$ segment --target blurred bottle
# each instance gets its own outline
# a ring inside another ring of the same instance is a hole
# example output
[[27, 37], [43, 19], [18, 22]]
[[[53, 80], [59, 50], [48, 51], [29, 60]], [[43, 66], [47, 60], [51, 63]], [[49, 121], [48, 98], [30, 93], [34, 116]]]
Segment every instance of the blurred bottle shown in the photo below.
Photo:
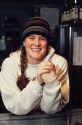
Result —
[[79, 18], [81, 25], [82, 23], [82, 0], [80, 0], [79, 3], [80, 3], [79, 14]]
[[79, 4], [79, 0], [72, 0], [71, 3], [70, 16], [70, 21], [72, 25], [75, 24], [75, 25], [79, 23], [79, 11], [80, 5]]
[[6, 49], [6, 43], [5, 36], [2, 36], [0, 40], [0, 51], [5, 51]]
[[69, 0], [65, 0], [63, 5], [61, 9], [61, 15], [60, 24], [68, 24], [70, 20], [70, 7], [69, 9], [70, 5], [69, 7], [70, 3], [70, 1]]
[[5, 51], [6, 49], [6, 41], [4, 28], [4, 20], [2, 20], [0, 27], [0, 51]]

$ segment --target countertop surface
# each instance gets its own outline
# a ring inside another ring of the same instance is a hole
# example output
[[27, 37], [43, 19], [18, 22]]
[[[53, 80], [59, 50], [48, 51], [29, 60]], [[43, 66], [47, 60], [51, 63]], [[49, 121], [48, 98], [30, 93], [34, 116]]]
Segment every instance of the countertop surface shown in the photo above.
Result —
[[14, 115], [10, 113], [0, 113], [0, 125], [82, 125], [82, 109], [70, 109], [72, 110], [63, 111], [58, 113], [52, 114], [47, 114], [40, 112], [34, 114], [22, 115]]

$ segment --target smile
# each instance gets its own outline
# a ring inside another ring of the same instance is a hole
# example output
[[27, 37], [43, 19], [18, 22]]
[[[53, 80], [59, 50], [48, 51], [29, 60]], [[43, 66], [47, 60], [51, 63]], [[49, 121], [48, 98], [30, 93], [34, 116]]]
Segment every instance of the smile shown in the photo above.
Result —
[[38, 52], [42, 50], [39, 48], [32, 48], [31, 50], [35, 52]]

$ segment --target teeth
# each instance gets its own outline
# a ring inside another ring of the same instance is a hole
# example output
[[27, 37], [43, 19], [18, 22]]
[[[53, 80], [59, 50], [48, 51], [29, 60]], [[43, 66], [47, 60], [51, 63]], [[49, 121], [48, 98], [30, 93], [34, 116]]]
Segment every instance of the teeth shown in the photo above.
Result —
[[36, 52], [41, 50], [38, 48], [34, 48], [36, 49], [33, 49], [31, 50]]

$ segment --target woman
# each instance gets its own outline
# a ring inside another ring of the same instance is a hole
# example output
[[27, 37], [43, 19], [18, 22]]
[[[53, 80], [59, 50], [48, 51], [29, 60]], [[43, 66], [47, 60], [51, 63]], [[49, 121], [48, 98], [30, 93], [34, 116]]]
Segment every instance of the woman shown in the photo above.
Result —
[[69, 85], [68, 68], [67, 61], [62, 57], [54, 53], [55, 51], [50, 45], [50, 28], [48, 22], [40, 17], [34, 17], [30, 19], [29, 19], [27, 23], [25, 25], [24, 30], [22, 34], [22, 37], [23, 45], [21, 49], [11, 54], [10, 55], [9, 57], [4, 60], [1, 69], [0, 77], [1, 91], [2, 98], [6, 109], [12, 113], [19, 115], [23, 115], [28, 113], [39, 108], [46, 113], [50, 113], [52, 114], [57, 112], [61, 110], [69, 101]]

